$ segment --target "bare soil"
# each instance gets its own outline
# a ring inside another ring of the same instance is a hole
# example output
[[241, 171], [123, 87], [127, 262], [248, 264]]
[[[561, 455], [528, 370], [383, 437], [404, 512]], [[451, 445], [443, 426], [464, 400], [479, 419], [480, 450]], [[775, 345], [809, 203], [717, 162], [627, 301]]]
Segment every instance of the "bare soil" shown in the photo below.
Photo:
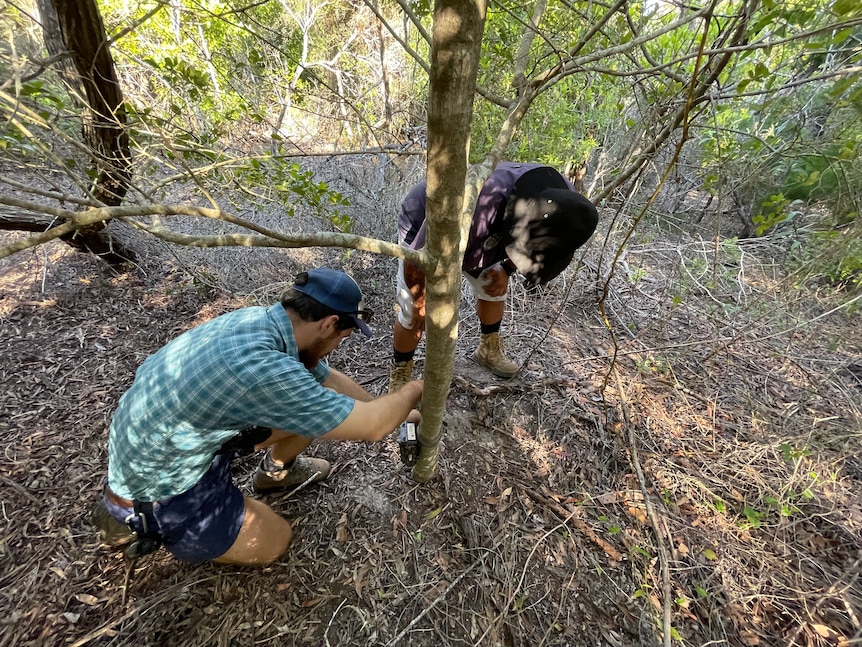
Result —
[[[676, 645], [849, 645], [862, 643], [862, 416], [862, 346], [858, 317], [833, 309], [842, 297], [829, 290], [794, 292], [756, 244], [721, 251], [719, 272], [692, 262], [714, 258], [700, 246], [636, 244], [610, 282], [598, 243], [581, 265], [538, 294], [514, 286], [504, 328], [511, 355], [527, 364], [516, 380], [497, 380], [468, 361], [478, 335], [467, 294], [437, 478], [424, 485], [413, 483], [392, 439], [376, 444], [320, 443], [309, 451], [334, 463], [327, 482], [264, 500], [293, 523], [297, 540], [282, 560], [264, 569], [181, 564], [162, 551], [132, 563], [100, 543], [88, 519], [105, 472], [107, 429], [116, 404], [145, 357], [182, 331], [231, 309], [273, 300], [279, 285], [241, 295], [225, 292], [210, 274], [164, 260], [116, 274], [92, 258], [56, 243], [0, 261], [0, 435], [4, 449], [0, 458], [0, 645], [364, 645], [658, 645], [667, 625]], [[374, 339], [344, 343], [330, 361], [378, 394], [386, 388], [394, 262], [356, 254], [346, 257], [283, 256], [265, 267], [293, 268], [321, 261], [346, 267], [365, 288], [379, 316]], [[235, 479], [246, 490], [257, 456], [235, 462]]]

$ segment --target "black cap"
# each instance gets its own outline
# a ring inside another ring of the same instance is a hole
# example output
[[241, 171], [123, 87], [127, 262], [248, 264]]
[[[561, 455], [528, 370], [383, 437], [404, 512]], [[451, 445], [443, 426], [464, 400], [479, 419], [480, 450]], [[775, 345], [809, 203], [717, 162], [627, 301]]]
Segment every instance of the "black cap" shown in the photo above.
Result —
[[574, 255], [575, 250], [587, 242], [597, 228], [598, 216], [595, 206], [586, 198], [572, 189], [557, 171], [549, 167], [540, 167], [527, 172], [516, 182], [507, 204], [504, 216], [504, 242], [506, 253], [527, 281], [532, 284], [544, 284], [556, 277], [568, 266]]

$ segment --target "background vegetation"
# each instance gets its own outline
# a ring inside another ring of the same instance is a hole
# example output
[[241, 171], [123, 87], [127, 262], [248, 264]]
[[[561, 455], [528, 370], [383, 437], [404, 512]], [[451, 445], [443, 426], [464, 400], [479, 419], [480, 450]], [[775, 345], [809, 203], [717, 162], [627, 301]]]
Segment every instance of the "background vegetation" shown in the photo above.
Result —
[[[857, 318], [862, 280], [862, 118], [862, 10], [851, 0], [782, 3], [724, 0], [695, 5], [660, 2], [489, 4], [475, 97], [470, 157], [481, 169], [502, 158], [545, 162], [569, 173], [601, 208], [601, 229], [575, 265], [537, 299], [516, 285], [505, 325], [527, 376], [517, 385], [486, 384], [459, 363], [448, 414], [442, 479], [416, 494], [397, 478], [366, 480], [393, 468], [389, 456], [324, 452], [345, 466], [340, 496], [287, 500], [290, 513], [321, 506], [306, 528], [324, 530], [288, 561], [291, 578], [187, 569], [160, 559], [130, 586], [120, 560], [79, 555], [67, 545], [89, 535], [75, 512], [82, 487], [95, 489], [111, 407], [142, 356], [201, 317], [268, 298], [294, 269], [325, 262], [352, 270], [385, 312], [391, 299], [392, 267], [365, 251], [341, 252], [328, 245], [387, 252], [365, 238], [392, 242], [398, 202], [426, 168], [432, 5], [420, 2], [98, 2], [123, 103], [99, 114], [45, 17], [65, 3], [3, 3], [0, 18], [0, 227], [16, 230], [1, 239], [4, 341], [19, 371], [4, 371], [9, 415], [0, 425], [9, 446], [1, 475], [12, 502], [2, 556], [8, 567], [9, 644], [122, 643], [132, 632], [161, 644], [233, 644], [291, 636], [296, 644], [335, 644], [336, 628], [363, 644], [492, 644], [626, 644], [679, 641], [688, 644], [857, 644], [862, 637], [859, 578], [862, 345]], [[107, 249], [93, 251], [125, 273], [107, 274], [88, 256], [72, 262], [55, 239], [78, 243], [87, 224], [107, 222]], [[368, 363], [368, 349], [347, 348], [335, 361], [347, 369], [369, 371], [372, 388], [385, 388], [386, 335]], [[102, 129], [127, 134], [128, 154], [105, 155], [87, 135], [102, 116]], [[278, 621], [261, 622], [260, 597], [286, 592]], [[73, 460], [60, 463], [50, 439], [61, 434], [80, 440]], [[42, 469], [62, 470], [80, 469], [57, 496]], [[458, 359], [475, 340], [466, 292]], [[32, 529], [38, 527], [61, 557], [33, 552]], [[327, 592], [290, 589], [311, 571]], [[144, 330], [122, 330], [129, 302]], [[104, 345], [115, 350], [97, 372], [89, 368]], [[122, 196], [104, 185], [130, 171]], [[94, 404], [63, 426], [77, 399]], [[160, 595], [180, 591], [177, 615]], [[53, 379], [66, 386], [49, 398], [40, 394]], [[324, 250], [260, 249], [325, 244]], [[390, 504], [375, 507], [374, 492], [385, 494]]]

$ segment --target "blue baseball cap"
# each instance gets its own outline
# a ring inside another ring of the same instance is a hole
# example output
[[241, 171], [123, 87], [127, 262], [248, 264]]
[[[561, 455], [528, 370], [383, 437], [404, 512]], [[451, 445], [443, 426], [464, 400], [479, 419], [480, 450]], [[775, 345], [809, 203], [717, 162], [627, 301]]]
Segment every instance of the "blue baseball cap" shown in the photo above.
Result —
[[362, 293], [357, 283], [348, 275], [343, 272], [327, 268], [318, 268], [305, 272], [308, 278], [307, 282], [301, 285], [294, 284], [293, 289], [326, 306], [339, 314], [351, 316], [357, 327], [366, 337], [371, 337], [372, 333], [366, 322], [370, 321], [373, 314], [372, 310], [365, 308]]

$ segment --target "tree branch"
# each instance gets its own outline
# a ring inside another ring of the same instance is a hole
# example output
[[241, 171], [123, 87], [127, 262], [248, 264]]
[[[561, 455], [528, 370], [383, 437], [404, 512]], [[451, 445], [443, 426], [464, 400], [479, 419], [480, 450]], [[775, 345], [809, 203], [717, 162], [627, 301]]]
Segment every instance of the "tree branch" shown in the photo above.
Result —
[[[376, 6], [368, 0], [363, 0], [366, 6], [370, 8], [377, 18], [390, 34], [401, 46], [405, 52], [418, 63], [426, 73], [430, 73], [430, 66], [428, 62], [400, 36], [378, 10]], [[431, 40], [430, 36], [421, 24], [420, 20], [412, 10], [407, 3], [402, 0], [398, 0], [399, 5], [411, 21], [411, 22], [429, 46]]]
[[[312, 234], [289, 234], [266, 228], [217, 208], [208, 208], [186, 205], [171, 205], [153, 204], [137, 206], [102, 207], [80, 212], [54, 208], [5, 196], [0, 196], [0, 203], [37, 213], [47, 214], [64, 223], [44, 232], [4, 247], [0, 248], [0, 259], [49, 241], [85, 226], [114, 219], [119, 219], [136, 228], [147, 232], [169, 242], [197, 247], [244, 246], [289, 248], [308, 247], [341, 247], [374, 252], [423, 264], [425, 256], [424, 252], [407, 248], [398, 244], [358, 235], [333, 232], [319, 232]], [[150, 225], [134, 219], [149, 216], [175, 216], [179, 215], [206, 218], [230, 223], [256, 233], [252, 234], [237, 233], [218, 235], [194, 235], [177, 232], [160, 225]]]

